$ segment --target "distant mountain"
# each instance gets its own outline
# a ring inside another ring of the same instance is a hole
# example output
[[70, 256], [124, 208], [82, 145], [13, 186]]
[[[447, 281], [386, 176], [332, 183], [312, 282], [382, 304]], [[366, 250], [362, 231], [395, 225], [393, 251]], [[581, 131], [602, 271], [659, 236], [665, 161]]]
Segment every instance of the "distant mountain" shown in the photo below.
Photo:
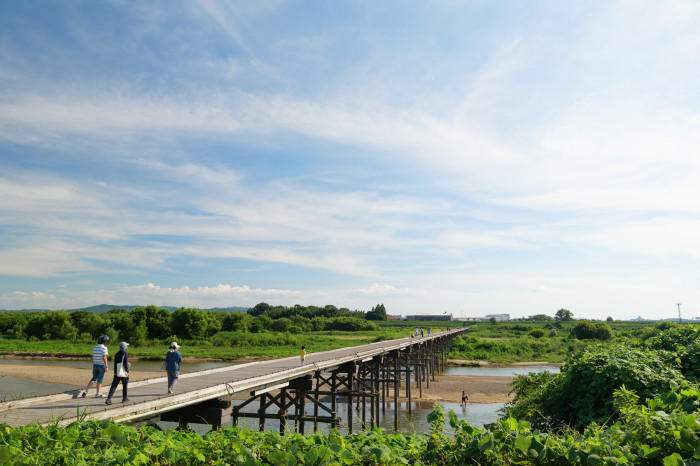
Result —
[[[131, 305], [117, 305], [102, 304], [93, 306], [71, 309], [67, 309], [64, 311], [71, 312], [79, 310], [84, 310], [88, 312], [99, 313], [105, 313], [113, 309], [122, 309], [131, 310], [137, 307], [141, 307], [143, 306]], [[203, 310], [208, 310], [220, 312], [243, 311], [247, 313], [248, 307], [234, 306], [228, 307], [201, 309]], [[53, 309], [23, 309], [12, 312], [45, 312], [50, 311]], [[157, 306], [159, 307], [168, 309], [172, 311], [180, 307], [168, 306]]]

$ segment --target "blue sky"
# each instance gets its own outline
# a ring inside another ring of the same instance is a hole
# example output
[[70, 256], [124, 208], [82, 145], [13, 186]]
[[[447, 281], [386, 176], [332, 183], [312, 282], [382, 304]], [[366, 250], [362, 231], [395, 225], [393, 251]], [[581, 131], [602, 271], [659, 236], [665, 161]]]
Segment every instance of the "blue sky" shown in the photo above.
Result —
[[463, 317], [505, 312], [517, 317], [569, 308], [580, 318], [674, 317], [678, 301], [685, 317], [699, 316], [700, 214], [700, 6], [697, 2], [292, 2], [206, 2], [3, 2], [0, 6], [0, 308], [72, 308], [102, 303], [213, 306], [332, 304], [367, 310], [381, 301], [394, 314], [449, 312]]

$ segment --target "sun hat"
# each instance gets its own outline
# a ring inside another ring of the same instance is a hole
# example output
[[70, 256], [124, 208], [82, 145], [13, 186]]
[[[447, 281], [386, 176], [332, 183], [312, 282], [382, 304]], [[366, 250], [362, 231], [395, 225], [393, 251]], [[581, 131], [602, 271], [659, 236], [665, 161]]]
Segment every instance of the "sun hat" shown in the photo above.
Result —
[[170, 344], [170, 348], [175, 349], [176, 349], [176, 350], [180, 348], [180, 346], [177, 342], [173, 342]]
[[126, 349], [129, 345], [130, 344], [124, 341], [122, 341], [119, 346], [120, 346], [120, 349]]

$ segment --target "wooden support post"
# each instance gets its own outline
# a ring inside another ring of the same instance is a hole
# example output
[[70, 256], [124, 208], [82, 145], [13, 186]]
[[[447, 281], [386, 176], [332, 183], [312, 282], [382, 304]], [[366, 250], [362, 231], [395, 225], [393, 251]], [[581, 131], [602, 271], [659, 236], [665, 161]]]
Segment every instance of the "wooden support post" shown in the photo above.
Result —
[[383, 363], [381, 367], [382, 375], [382, 380], [381, 384], [382, 390], [381, 389], [382, 395], [381, 405], [382, 407], [382, 415], [385, 416], [386, 404], [386, 398], [388, 387], [387, 381], [389, 372], [389, 367]]
[[366, 389], [366, 378], [365, 367], [364, 364], [361, 368], [361, 372], [362, 378], [358, 378], [358, 388], [361, 393], [360, 398], [361, 396], [361, 411], [362, 429], [366, 430], [367, 426], [366, 425], [366, 395], [365, 397]]
[[305, 434], [305, 422], [303, 418], [305, 417], [305, 400], [307, 391], [304, 389], [297, 390], [298, 402], [301, 420], [299, 424], [300, 429], [298, 433]]
[[286, 406], [287, 398], [287, 391], [285, 387], [280, 390], [280, 408], [279, 412], [280, 416], [280, 424], [279, 431], [281, 435], [285, 435], [287, 428], [287, 410]]
[[267, 394], [261, 394], [260, 397], [260, 406], [258, 411], [259, 417], [259, 430], [264, 432], [265, 428], [265, 420], [266, 402]]
[[378, 420], [376, 416], [377, 407], [377, 403], [378, 399], [376, 389], [376, 384], [379, 377], [375, 377], [377, 364], [377, 361], [373, 361], [372, 365], [369, 368], [370, 377], [369, 381], [370, 407], [370, 428], [374, 429]]
[[376, 409], [375, 422], [376, 423], [375, 427], [379, 427], [380, 407], [380, 371], [382, 363], [381, 359], [377, 361], [375, 369], [375, 411]]
[[397, 432], [398, 430], [398, 393], [400, 389], [400, 373], [399, 354], [397, 350], [394, 354], [394, 410], [394, 431]]
[[[333, 370], [331, 377], [331, 415], [333, 419], [337, 419], [337, 371]], [[337, 428], [337, 421], [331, 422], [331, 428]]]
[[319, 389], [319, 381], [320, 371], [316, 371], [315, 376], [315, 391], [314, 396], [315, 400], [314, 407], [314, 419], [315, 417], [314, 426], [314, 433], [318, 433], [318, 423], [317, 419], [318, 417]]
[[422, 382], [423, 372], [424, 370], [419, 360], [417, 367], [417, 372], [418, 376], [417, 379], [419, 391], [419, 399], [422, 399]]
[[352, 373], [348, 371], [347, 378], [347, 387], [348, 391], [347, 402], [348, 431], [349, 434], [352, 434], [353, 426], [353, 402], [352, 397], [353, 377]]
[[408, 407], [408, 411], [409, 415], [412, 411], [411, 402], [411, 369], [409, 355], [408, 353], [406, 356], [406, 394], [408, 401], [407, 400]]

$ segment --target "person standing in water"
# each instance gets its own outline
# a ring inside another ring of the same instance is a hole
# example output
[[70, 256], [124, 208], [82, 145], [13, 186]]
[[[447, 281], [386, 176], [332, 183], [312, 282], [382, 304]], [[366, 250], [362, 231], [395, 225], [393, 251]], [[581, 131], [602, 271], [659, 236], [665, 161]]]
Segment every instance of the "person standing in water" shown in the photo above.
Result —
[[462, 407], [466, 407], [468, 397], [465, 391], [463, 389], [462, 394], [462, 396], [460, 406]]
[[181, 353], [178, 351], [180, 347], [176, 342], [172, 342], [168, 352], [166, 355], [166, 368], [168, 380], [168, 394], [172, 394], [175, 386], [179, 378], [180, 365], [183, 359]]
[[305, 346], [303, 346], [301, 347], [300, 356], [301, 366], [303, 366], [305, 361], [306, 353]]

